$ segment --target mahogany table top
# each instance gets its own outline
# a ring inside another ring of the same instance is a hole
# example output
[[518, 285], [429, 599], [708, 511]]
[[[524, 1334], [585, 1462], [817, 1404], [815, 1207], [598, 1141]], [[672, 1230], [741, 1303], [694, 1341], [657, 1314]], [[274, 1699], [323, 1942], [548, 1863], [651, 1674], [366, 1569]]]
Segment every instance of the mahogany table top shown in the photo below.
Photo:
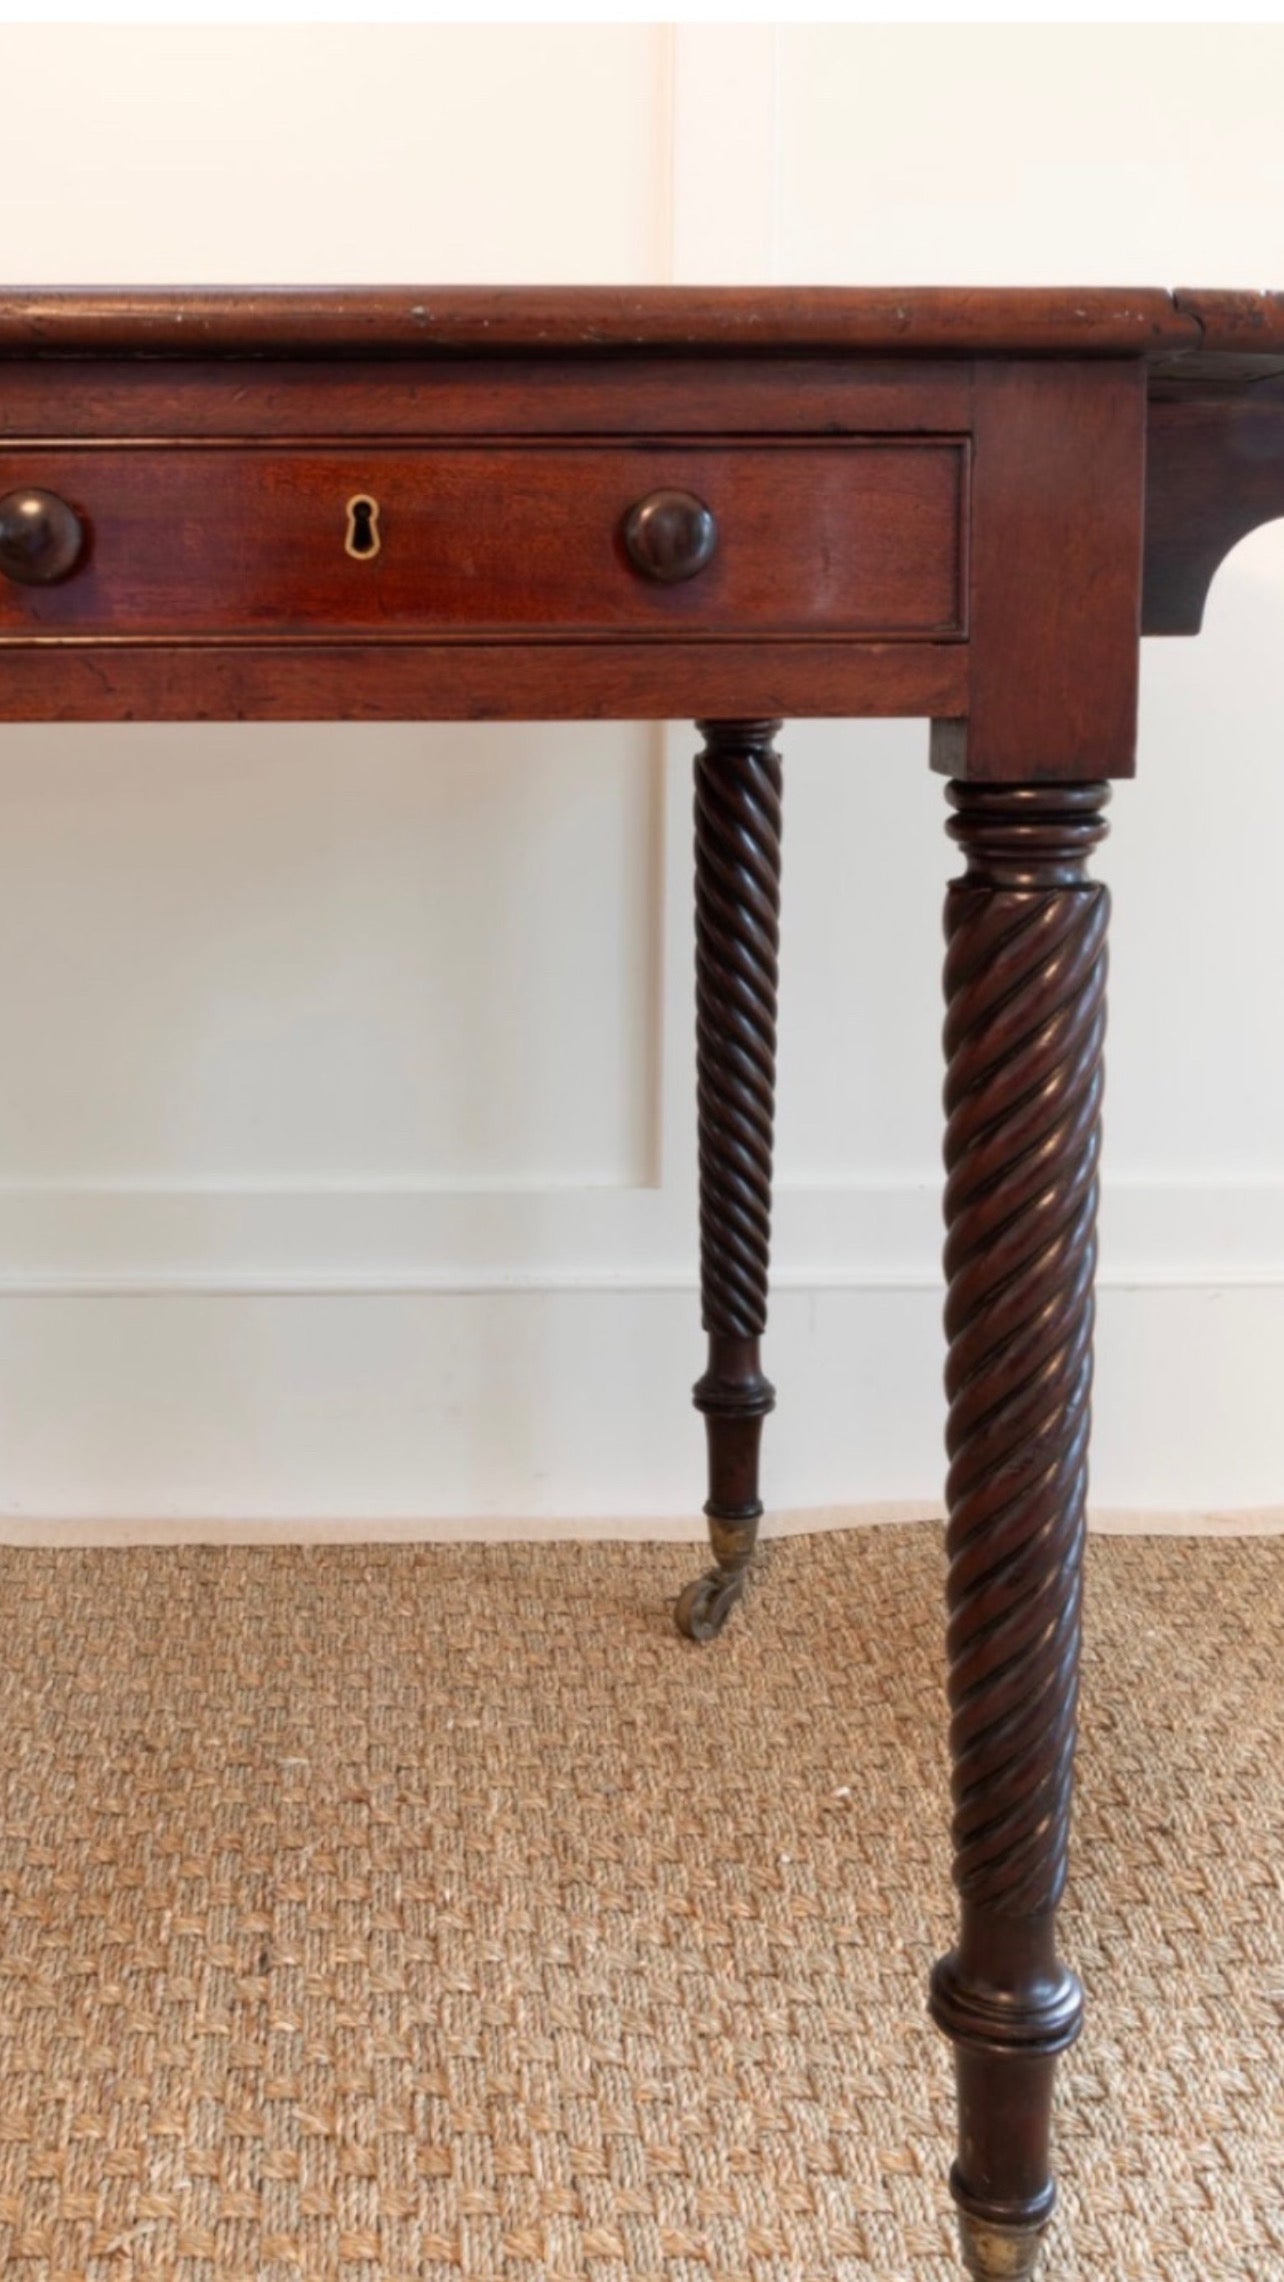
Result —
[[1174, 377], [1284, 377], [1284, 292], [1110, 287], [524, 286], [365, 285], [15, 288], [0, 292], [0, 354], [396, 356], [442, 350], [546, 352], [646, 349], [746, 352], [797, 349], [893, 354], [1142, 356]]

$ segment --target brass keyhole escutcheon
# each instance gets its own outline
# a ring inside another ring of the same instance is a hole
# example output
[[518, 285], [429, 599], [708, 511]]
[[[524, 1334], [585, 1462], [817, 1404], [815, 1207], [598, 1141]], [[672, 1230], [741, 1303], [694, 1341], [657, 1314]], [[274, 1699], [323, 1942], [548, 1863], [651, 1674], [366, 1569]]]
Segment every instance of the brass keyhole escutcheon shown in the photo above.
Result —
[[379, 502], [369, 494], [356, 494], [348, 501], [346, 510], [347, 518], [345, 552], [356, 560], [369, 561], [379, 553], [381, 545], [379, 526]]

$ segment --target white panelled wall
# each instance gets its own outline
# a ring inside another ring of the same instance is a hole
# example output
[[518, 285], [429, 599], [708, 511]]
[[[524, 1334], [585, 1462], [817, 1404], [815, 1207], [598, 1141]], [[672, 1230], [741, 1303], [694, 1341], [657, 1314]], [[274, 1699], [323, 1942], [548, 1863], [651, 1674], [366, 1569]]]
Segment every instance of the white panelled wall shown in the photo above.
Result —
[[[702, 1359], [696, 1298], [688, 726], [19, 728], [0, 736], [0, 1533], [11, 1537], [701, 1531], [703, 1435], [688, 1392]], [[45, 164], [46, 107], [9, 118], [0, 277], [17, 282], [492, 281], [1284, 283], [1284, 32], [1275, 27], [75, 27], [0, 31], [9, 83], [59, 86], [59, 166]], [[1284, 526], [1245, 543], [1219, 577], [1201, 641], [1146, 645], [1139, 783], [1119, 788], [1101, 870], [1116, 892], [1094, 1491], [1098, 1512], [1284, 1517], [1284, 896], [1284, 737], [1274, 665], [1284, 619]], [[768, 1499], [794, 1521], [937, 1507], [941, 1466], [939, 1219], [940, 901], [951, 860], [923, 723], [819, 724], [788, 730], [775, 1304], [767, 1360], [781, 1397], [765, 1441]]]

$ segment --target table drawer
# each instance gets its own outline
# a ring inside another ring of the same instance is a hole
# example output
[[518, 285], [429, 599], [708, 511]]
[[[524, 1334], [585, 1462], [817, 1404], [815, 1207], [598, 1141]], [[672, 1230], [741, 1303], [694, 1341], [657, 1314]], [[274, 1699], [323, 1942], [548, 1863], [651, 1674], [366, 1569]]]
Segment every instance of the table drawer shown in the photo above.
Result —
[[[966, 446], [961, 440], [784, 440], [749, 444], [361, 445], [339, 449], [199, 444], [0, 448], [0, 495], [53, 494], [80, 524], [79, 554], [52, 584], [0, 576], [0, 642], [47, 637], [261, 640], [510, 638], [935, 637], [962, 633]], [[670, 490], [692, 495], [713, 514], [710, 558], [693, 574], [665, 584], [630, 556], [629, 515], [639, 502]]]

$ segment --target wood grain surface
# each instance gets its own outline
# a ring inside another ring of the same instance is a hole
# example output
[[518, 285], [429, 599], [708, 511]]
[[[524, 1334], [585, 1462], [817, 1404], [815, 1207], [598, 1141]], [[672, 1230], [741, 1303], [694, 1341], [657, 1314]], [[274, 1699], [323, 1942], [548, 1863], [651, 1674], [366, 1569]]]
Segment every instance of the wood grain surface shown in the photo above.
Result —
[[376, 287], [128, 288], [11, 289], [0, 296], [0, 350], [164, 354], [418, 354], [437, 348], [552, 350], [595, 347], [832, 348], [980, 353], [1133, 353], [1223, 345], [1256, 350], [1284, 345], [1284, 299], [1276, 293], [1172, 292], [1159, 288], [776, 287], [620, 286], [495, 287], [406, 284]]
[[[70, 502], [90, 534], [80, 566], [56, 586], [26, 587], [0, 580], [0, 642], [56, 636], [264, 635], [290, 641], [447, 634], [622, 635], [655, 642], [716, 635], [938, 637], [962, 631], [960, 543], [966, 452], [951, 443], [714, 445], [403, 447], [371, 442], [356, 450], [319, 452], [283, 445], [243, 448], [0, 449], [0, 494], [38, 486]], [[664, 587], [635, 569], [622, 539], [627, 516], [637, 502], [670, 485], [697, 495], [715, 515], [719, 536], [712, 560], [685, 584]], [[358, 494], [378, 500], [381, 547], [365, 561], [347, 552], [348, 502]]]
[[0, 354], [297, 355], [393, 355], [470, 349], [487, 351], [613, 348], [822, 349], [1021, 355], [1033, 353], [1170, 355], [1182, 351], [1257, 355], [1284, 352], [1284, 293], [1252, 290], [1072, 287], [819, 287], [581, 286], [525, 287], [405, 285], [10, 289], [0, 293]]
[[936, 725], [932, 764], [949, 776], [1015, 781], [1090, 779], [1130, 774], [1135, 764], [1146, 393], [1138, 361], [995, 362], [978, 374], [975, 391], [970, 613], [971, 691], [967, 723]]

